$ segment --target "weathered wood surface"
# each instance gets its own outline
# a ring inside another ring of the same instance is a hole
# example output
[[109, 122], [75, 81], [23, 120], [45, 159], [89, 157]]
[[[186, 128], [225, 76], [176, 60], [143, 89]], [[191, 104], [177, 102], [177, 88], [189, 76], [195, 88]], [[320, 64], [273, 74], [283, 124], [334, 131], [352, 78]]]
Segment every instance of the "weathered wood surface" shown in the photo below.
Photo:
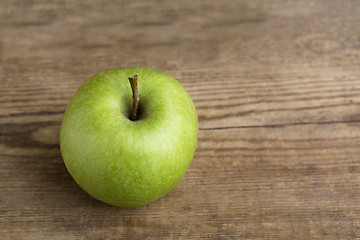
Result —
[[[0, 5], [0, 239], [300, 239], [360, 239], [360, 1], [290, 1], [286, 0], [252, 1], [85, 1], [23, 1], [1, 0]], [[60, 123], [67, 104], [78, 87], [90, 76], [105, 69], [129, 66], [142, 66], [153, 67], [171, 74], [181, 82], [189, 92], [197, 106], [200, 127], [198, 149], [186, 176], [171, 193], [150, 205], [136, 209], [122, 209], [109, 206], [93, 199], [78, 187], [66, 170], [59, 151], [58, 134]]]

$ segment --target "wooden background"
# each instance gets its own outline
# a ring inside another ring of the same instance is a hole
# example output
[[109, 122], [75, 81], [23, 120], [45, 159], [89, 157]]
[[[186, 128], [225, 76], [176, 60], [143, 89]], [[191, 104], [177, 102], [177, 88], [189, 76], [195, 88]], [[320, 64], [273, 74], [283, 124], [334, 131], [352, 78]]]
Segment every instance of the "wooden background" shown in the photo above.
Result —
[[[0, 239], [227, 239], [360, 239], [360, 0], [300, 1], [281, 0], [223, 1], [214, 0], [156, 1], [71, 1], [36, 1], [0, 0]], [[184, 179], [171, 193], [150, 205], [136, 209], [122, 209], [106, 205], [94, 199], [81, 190], [69, 175], [63, 163], [59, 149], [58, 133], [63, 114], [72, 95], [85, 80], [97, 72], [106, 69], [129, 66], [146, 66], [165, 71], [179, 80], [192, 96], [198, 111], [200, 128], [198, 148], [193, 161]]]

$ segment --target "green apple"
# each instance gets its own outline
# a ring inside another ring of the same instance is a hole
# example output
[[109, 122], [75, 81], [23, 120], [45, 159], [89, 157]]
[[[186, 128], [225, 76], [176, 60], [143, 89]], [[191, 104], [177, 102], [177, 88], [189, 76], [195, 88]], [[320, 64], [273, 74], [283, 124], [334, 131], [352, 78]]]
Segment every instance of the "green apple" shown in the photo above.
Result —
[[[66, 110], [62, 123], [60, 133], [60, 145], [62, 157], [69, 172], [76, 182], [87, 192], [95, 198], [109, 204], [122, 207], [137, 207], [146, 205], [162, 197], [174, 188], [180, 181], [185, 174], [192, 160], [196, 148], [198, 133], [198, 121], [195, 107], [190, 97], [182, 85], [176, 80], [170, 76], [154, 69], [134, 67], [110, 70], [99, 73], [92, 77], [80, 87], [71, 100]], [[138, 99], [138, 110], [134, 109]], [[132, 118], [135, 112], [135, 119]]]

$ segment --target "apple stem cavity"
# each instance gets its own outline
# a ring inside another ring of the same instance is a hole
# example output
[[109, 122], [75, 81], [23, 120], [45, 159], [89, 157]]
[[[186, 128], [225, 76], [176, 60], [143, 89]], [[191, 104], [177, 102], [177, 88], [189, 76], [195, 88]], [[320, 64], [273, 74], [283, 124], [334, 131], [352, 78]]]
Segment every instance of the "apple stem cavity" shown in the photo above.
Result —
[[131, 77], [129, 77], [129, 79], [133, 94], [133, 111], [130, 120], [134, 121], [137, 120], [137, 114], [139, 101], [138, 86], [137, 79], [138, 81], [138, 77], [139, 76], [135, 75]]

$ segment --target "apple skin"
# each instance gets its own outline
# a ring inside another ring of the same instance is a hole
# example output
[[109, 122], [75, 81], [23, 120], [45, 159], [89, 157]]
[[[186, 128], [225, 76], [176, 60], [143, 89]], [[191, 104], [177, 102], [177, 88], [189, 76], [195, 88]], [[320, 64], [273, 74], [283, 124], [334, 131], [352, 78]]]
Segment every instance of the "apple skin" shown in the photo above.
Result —
[[[99, 73], [92, 77], [80, 87], [71, 100], [64, 115], [60, 132], [60, 147], [62, 156], [67, 169], [78, 185], [95, 198], [108, 204], [123, 207], [137, 207], [146, 205], [162, 197], [174, 188], [180, 181], [185, 174], [193, 158], [196, 148], [198, 133], [198, 121], [195, 107], [190, 97], [182, 85], [176, 80], [170, 76], [154, 69], [133, 67], [133, 68], [114, 69]], [[134, 75], [138, 75], [139, 106], [140, 110], [139, 120], [133, 121], [129, 120], [132, 110], [132, 91], [128, 78]]]

